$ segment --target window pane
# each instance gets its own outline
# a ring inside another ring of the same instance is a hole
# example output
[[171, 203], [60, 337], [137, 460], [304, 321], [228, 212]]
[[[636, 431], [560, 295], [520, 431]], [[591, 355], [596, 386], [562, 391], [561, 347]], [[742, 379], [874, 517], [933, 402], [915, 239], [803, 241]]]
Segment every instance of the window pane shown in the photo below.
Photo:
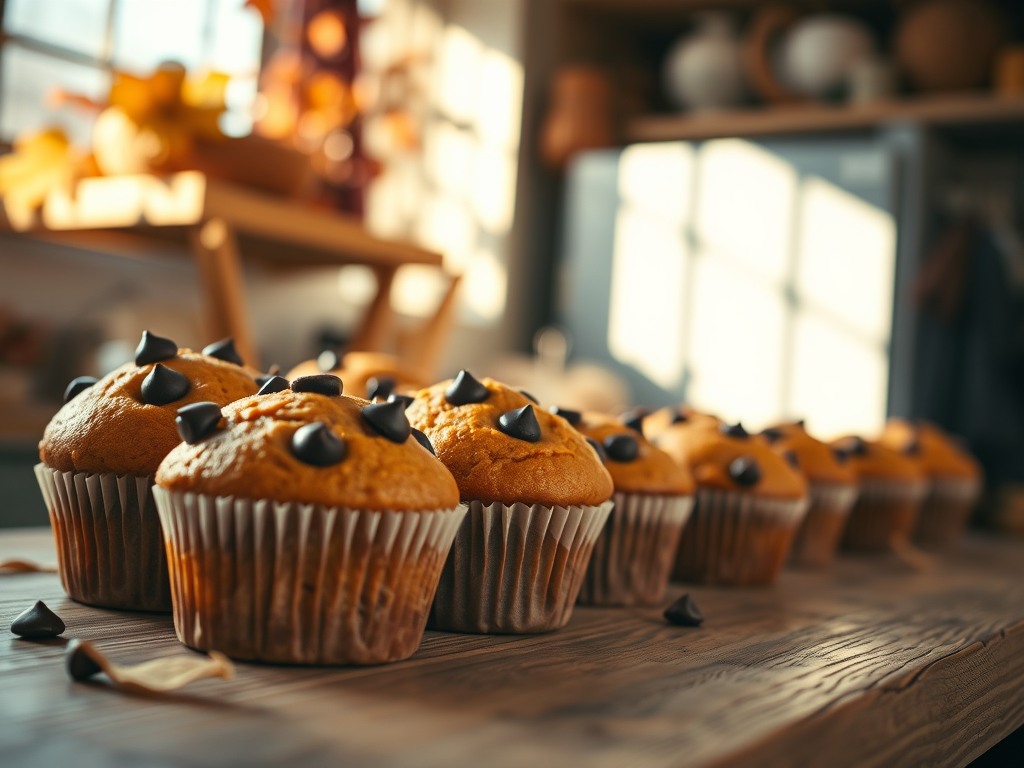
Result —
[[164, 61], [177, 61], [190, 70], [202, 66], [206, 28], [206, 3], [202, 0], [136, 0], [132, 2], [119, 2], [116, 10], [114, 36], [113, 61], [116, 67], [143, 74], [148, 73]]
[[253, 77], [258, 73], [260, 64], [263, 30], [262, 22], [258, 13], [254, 8], [245, 8], [245, 0], [211, 0], [215, 7], [215, 17], [211, 46], [206, 63], [215, 70], [232, 74], [245, 74]]
[[4, 28], [9, 34], [22, 35], [100, 59], [104, 52], [109, 4], [109, 0], [7, 0], [5, 7]]
[[8, 142], [25, 130], [35, 130], [52, 125], [62, 126], [74, 142], [84, 144], [89, 142], [95, 114], [75, 107], [56, 108], [47, 104], [48, 96], [56, 87], [98, 100], [104, 100], [109, 90], [109, 75], [100, 69], [71, 63], [25, 49], [9, 42], [2, 49], [2, 90], [0, 98], [0, 136]]

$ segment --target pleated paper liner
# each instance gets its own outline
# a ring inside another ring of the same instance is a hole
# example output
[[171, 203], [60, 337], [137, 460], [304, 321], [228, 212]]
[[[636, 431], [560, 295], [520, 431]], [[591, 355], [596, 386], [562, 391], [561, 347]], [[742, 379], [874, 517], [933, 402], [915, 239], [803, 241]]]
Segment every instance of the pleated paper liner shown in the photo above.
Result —
[[672, 496], [618, 492], [613, 496], [614, 508], [596, 542], [577, 600], [578, 604], [612, 606], [653, 605], [662, 601], [672, 570], [681, 532], [692, 508], [692, 496]]
[[775, 580], [788, 555], [793, 538], [807, 507], [808, 499], [778, 499], [761, 497], [741, 492], [707, 488], [697, 490], [694, 510], [683, 529], [672, 578], [677, 581], [741, 586], [770, 584]]
[[856, 499], [858, 491], [857, 486], [812, 482], [809, 489], [810, 505], [793, 541], [789, 562], [796, 567], [817, 569], [826, 568], [833, 563], [846, 525], [849, 513]]
[[902, 482], [889, 480], [861, 479], [858, 497], [849, 515], [842, 545], [845, 550], [864, 552], [886, 552], [892, 549], [894, 541], [909, 542], [914, 531], [922, 501], [929, 489], [929, 482]]
[[419, 646], [442, 567], [466, 508], [429, 511], [376, 511], [173, 492], [157, 487], [154, 491], [167, 543], [177, 636], [183, 643], [199, 650], [216, 650], [236, 659], [295, 664], [379, 664], [408, 658]]
[[553, 506], [471, 502], [442, 573], [429, 622], [430, 628], [448, 631], [476, 633], [535, 633], [555, 630], [565, 625], [570, 617], [596, 540], [604, 526], [613, 504], [610, 500], [599, 506]]
[[938, 478], [933, 480], [931, 487], [921, 506], [913, 536], [914, 542], [927, 549], [939, 549], [951, 547], [962, 539], [981, 490], [981, 483], [978, 479]]
[[154, 477], [57, 471], [41, 463], [35, 466], [35, 473], [48, 508], [57, 548], [60, 577], [67, 594], [77, 601], [99, 607], [161, 612], [171, 612], [171, 595], [163, 538], [151, 488]]

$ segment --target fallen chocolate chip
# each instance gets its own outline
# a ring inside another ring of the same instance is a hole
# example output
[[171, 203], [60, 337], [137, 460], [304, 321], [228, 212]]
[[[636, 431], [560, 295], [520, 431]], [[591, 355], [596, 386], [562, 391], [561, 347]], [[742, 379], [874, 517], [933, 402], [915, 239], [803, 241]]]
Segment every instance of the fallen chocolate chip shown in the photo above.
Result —
[[783, 455], [784, 459], [795, 469], [799, 469], [800, 467], [799, 459], [795, 451], [791, 450], [787, 450]]
[[66, 627], [63, 621], [41, 601], [37, 601], [34, 605], [17, 616], [12, 623], [10, 629], [12, 633], [26, 639], [43, 639], [56, 637], [65, 631]]
[[376, 432], [391, 441], [400, 444], [405, 442], [410, 434], [411, 426], [404, 412], [404, 406], [399, 400], [382, 403], [372, 403], [364, 407], [361, 412], [362, 419]]
[[331, 350], [325, 350], [319, 354], [316, 360], [317, 366], [322, 372], [327, 372], [340, 368], [340, 360], [337, 354]]
[[140, 342], [135, 351], [135, 364], [140, 366], [172, 358], [178, 354], [178, 347], [176, 343], [169, 339], [157, 336], [146, 330], [142, 335]]
[[528, 399], [534, 403], [539, 405], [538, 399], [527, 391], [525, 390], [519, 390], [520, 394], [521, 394]]
[[397, 381], [392, 377], [386, 376], [368, 378], [366, 383], [367, 399], [373, 401], [378, 398], [387, 400], [397, 384]]
[[316, 374], [296, 378], [291, 383], [291, 389], [295, 392], [307, 392], [316, 393], [328, 396], [341, 396], [343, 389], [343, 384], [340, 378], [331, 374]]
[[221, 408], [217, 403], [209, 402], [199, 402], [187, 405], [177, 410], [177, 415], [175, 421], [180, 435], [187, 444], [192, 445], [198, 442], [213, 432], [221, 418]]
[[635, 411], [633, 412], [628, 412], [620, 417], [621, 423], [628, 428], [629, 428], [643, 436], [643, 425], [645, 414], [640, 412]]
[[728, 474], [736, 484], [742, 487], [749, 487], [757, 484], [760, 480], [762, 476], [761, 470], [758, 464], [754, 458], [749, 456], [740, 456], [732, 461], [729, 465], [728, 470]]
[[482, 383], [477, 380], [466, 370], [461, 370], [452, 383], [445, 389], [445, 399], [450, 404], [456, 406], [483, 402], [489, 398], [490, 392]]
[[620, 433], [607, 436], [602, 443], [608, 458], [617, 462], [631, 462], [637, 459], [639, 455], [639, 443], [633, 435], [624, 433]]
[[567, 409], [556, 406], [552, 406], [547, 410], [553, 414], [562, 417], [571, 424], [574, 428], [582, 421], [582, 414], [578, 411]]
[[741, 422], [738, 422], [732, 426], [726, 423], [719, 424], [719, 429], [722, 434], [730, 437], [743, 439], [749, 437], [749, 433], [746, 431]]
[[80, 681], [86, 680], [101, 672], [102, 668], [85, 652], [79, 639], [72, 639], [67, 645], [65, 653], [65, 665], [67, 673], [73, 680]]
[[403, 409], [407, 409], [415, 400], [412, 396], [395, 393], [390, 393], [387, 399], [387, 402], [394, 402], [398, 401], [403, 403]]
[[781, 439], [785, 436], [781, 430], [774, 428], [767, 428], [762, 431], [761, 435], [770, 443], [774, 443]]
[[244, 365], [243, 360], [237, 350], [233, 338], [230, 337], [209, 345], [203, 348], [202, 354], [236, 364], [240, 366]]
[[268, 376], [257, 393], [257, 395], [266, 395], [288, 390], [290, 386], [286, 378], [279, 376]]
[[411, 427], [411, 434], [419, 444], [429, 451], [432, 455], [436, 456], [436, 453], [429, 438], [421, 431]]
[[191, 385], [188, 379], [184, 374], [157, 363], [143, 381], [141, 387], [142, 401], [147, 404], [157, 406], [165, 405], [180, 399], [190, 391]]
[[685, 594], [678, 600], [668, 607], [663, 614], [666, 620], [674, 624], [682, 626], [697, 627], [701, 625], [704, 619], [703, 613], [697, 606], [689, 594]]
[[347, 448], [345, 442], [332, 431], [324, 422], [319, 421], [300, 427], [294, 434], [291, 441], [292, 452], [300, 460], [307, 464], [320, 467], [330, 466], [341, 462], [347, 454]]
[[541, 430], [535, 414], [533, 405], [528, 405], [501, 414], [498, 419], [498, 429], [505, 434], [513, 438], [533, 443], [541, 440]]
[[602, 463], [605, 463], [607, 458], [603, 446], [595, 440], [589, 437], [585, 437], [587, 442], [594, 450], [596, 452]]
[[64, 392], [64, 402], [66, 403], [73, 399], [79, 394], [97, 383], [98, 379], [87, 376], [80, 376], [72, 380], [67, 386]]

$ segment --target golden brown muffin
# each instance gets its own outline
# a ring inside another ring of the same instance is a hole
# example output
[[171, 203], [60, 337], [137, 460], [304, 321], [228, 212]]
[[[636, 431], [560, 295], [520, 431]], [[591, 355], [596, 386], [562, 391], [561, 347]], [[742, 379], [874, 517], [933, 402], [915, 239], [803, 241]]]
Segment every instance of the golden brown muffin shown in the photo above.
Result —
[[634, 493], [673, 495], [692, 495], [695, 486], [688, 470], [674, 461], [668, 454], [651, 444], [644, 436], [610, 416], [588, 412], [582, 415], [576, 427], [580, 432], [601, 445], [607, 458], [605, 466], [611, 475], [615, 490]]
[[[224, 428], [193, 444], [182, 443], [167, 456], [157, 472], [156, 484], [171, 491], [188, 491], [211, 496], [230, 496], [298, 502], [372, 510], [418, 511], [457, 507], [460, 493], [449, 471], [406, 429], [400, 443], [381, 434], [364, 416], [368, 401], [344, 395], [332, 396], [315, 392], [286, 390], [247, 398], [222, 408]], [[299, 458], [296, 435], [304, 426], [323, 423], [343, 443], [343, 458], [321, 466]]]
[[[600, 505], [613, 494], [613, 482], [596, 452], [567, 420], [540, 409], [523, 394], [488, 378], [478, 381], [460, 374], [459, 381], [472, 382], [474, 400], [455, 405], [446, 396], [446, 390], [455, 383], [447, 381], [419, 391], [407, 411], [410, 422], [430, 438], [440, 459], [454, 475], [463, 500], [566, 506], [571, 505]], [[516, 424], [507, 431], [515, 433], [519, 427], [528, 428], [517, 437], [505, 432], [500, 423], [502, 417]]]
[[[112, 372], [70, 399], [51, 420], [39, 445], [40, 459], [48, 466], [56, 470], [143, 476], [153, 474], [162, 460], [181, 440], [175, 423], [176, 411], [187, 404], [208, 401], [223, 405], [255, 393], [259, 388], [251, 371], [231, 362], [181, 348], [176, 356], [143, 365], [129, 363]], [[163, 377], [171, 382], [168, 396], [175, 394], [174, 387], [184, 376], [189, 386], [184, 394], [160, 405], [148, 404], [143, 394], [143, 383], [159, 365], [175, 373]]]
[[848, 463], [859, 479], [904, 481], [912, 483], [919, 483], [927, 479], [927, 472], [913, 460], [878, 442], [864, 440], [856, 436], [847, 436], [832, 441], [831, 445], [848, 458]]
[[953, 478], [976, 479], [980, 477], [980, 467], [974, 458], [960, 448], [952, 438], [935, 425], [922, 421], [911, 422], [903, 419], [893, 418], [888, 420], [878, 443], [895, 451], [920, 464], [932, 478]]
[[857, 474], [845, 459], [842, 453], [837, 454], [831, 446], [816, 439], [807, 433], [802, 423], [788, 423], [767, 428], [759, 436], [767, 441], [775, 452], [792, 464], [812, 482], [827, 483], [837, 485], [855, 485], [857, 481]]
[[672, 425], [653, 440], [654, 444], [668, 453], [675, 461], [689, 468], [698, 487], [741, 491], [771, 498], [796, 499], [804, 497], [807, 492], [806, 480], [770, 448], [766, 442], [748, 435], [740, 425], [720, 425], [719, 429], [710, 428], [710, 423], [703, 422], [683, 423]]
[[693, 426], [710, 426], [716, 429], [722, 421], [716, 416], [695, 410], [687, 405], [677, 407], [671, 406], [660, 409], [643, 417], [643, 432], [650, 439], [655, 438], [671, 426], [684, 423]]

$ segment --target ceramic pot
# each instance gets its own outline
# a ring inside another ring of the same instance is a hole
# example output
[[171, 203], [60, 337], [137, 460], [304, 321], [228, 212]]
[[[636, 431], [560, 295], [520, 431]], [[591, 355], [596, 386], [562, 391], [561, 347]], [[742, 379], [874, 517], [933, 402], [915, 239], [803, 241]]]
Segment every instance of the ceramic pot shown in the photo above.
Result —
[[808, 17], [791, 26], [782, 39], [775, 56], [775, 68], [779, 78], [788, 89], [800, 95], [813, 98], [825, 98], [843, 89], [849, 81], [851, 72], [858, 63], [872, 57], [875, 52], [875, 41], [869, 29], [856, 19], [837, 15], [822, 14]]
[[743, 76], [743, 64], [741, 44], [734, 32], [728, 15], [710, 13], [699, 16], [696, 34], [681, 38], [673, 45], [664, 63], [663, 73], [666, 96], [675, 107], [699, 110], [718, 109], [736, 105], [743, 101], [746, 91]]

